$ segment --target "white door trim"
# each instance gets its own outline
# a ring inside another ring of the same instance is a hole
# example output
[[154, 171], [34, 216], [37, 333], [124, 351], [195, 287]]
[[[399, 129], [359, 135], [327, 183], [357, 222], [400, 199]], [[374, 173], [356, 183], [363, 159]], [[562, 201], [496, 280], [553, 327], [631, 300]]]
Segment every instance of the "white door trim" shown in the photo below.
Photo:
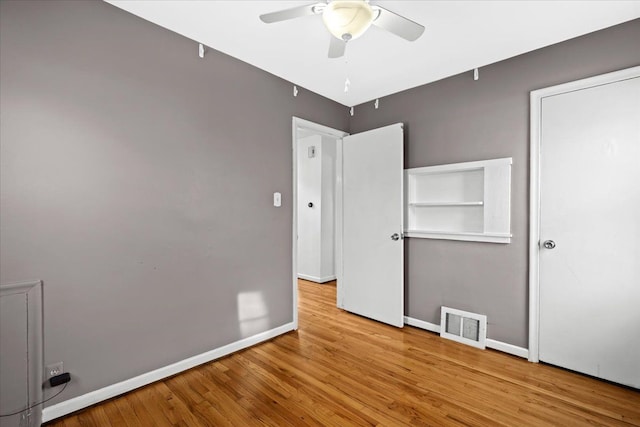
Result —
[[530, 172], [529, 257], [529, 362], [539, 362], [539, 293], [540, 289], [539, 274], [540, 190], [540, 153], [542, 114], [542, 100], [547, 97], [630, 79], [640, 77], [640, 65], [626, 69], [537, 90], [531, 92], [530, 97]]
[[[298, 129], [302, 129], [334, 138], [338, 141], [337, 148], [337, 152], [340, 152], [341, 139], [349, 134], [348, 133], [322, 125], [303, 119], [294, 116], [292, 119], [292, 157], [293, 161], [292, 204], [293, 217], [292, 224], [292, 257], [293, 319], [294, 330], [298, 330], [298, 294], [297, 281], [298, 277], [297, 258], [298, 249], [297, 246], [297, 229], [298, 225], [297, 208], [298, 203], [297, 184], [298, 176], [297, 153]], [[341, 173], [342, 169], [342, 159], [340, 155], [336, 156], [336, 170], [338, 174], [336, 185], [336, 201], [335, 205], [336, 213], [336, 237], [341, 236], [342, 222], [342, 218], [338, 213], [342, 211], [342, 187]], [[336, 275], [339, 281], [342, 268], [341, 245], [341, 239], [336, 238], [336, 256], [335, 263]]]

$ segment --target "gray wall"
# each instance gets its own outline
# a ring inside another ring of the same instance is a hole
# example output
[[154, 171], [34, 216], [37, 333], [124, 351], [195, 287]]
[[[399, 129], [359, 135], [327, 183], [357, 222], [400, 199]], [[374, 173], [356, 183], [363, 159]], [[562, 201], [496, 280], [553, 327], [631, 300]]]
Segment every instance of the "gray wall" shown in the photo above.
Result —
[[[243, 338], [236, 297], [242, 292], [259, 292], [268, 311], [263, 330], [292, 322], [291, 261], [292, 186], [291, 119], [294, 115], [343, 130], [349, 126], [347, 108], [304, 90], [294, 99], [291, 84], [221, 53], [210, 50], [204, 59], [198, 59], [196, 43], [100, 1], [1, 1], [0, 6], [1, 146], [0, 283], [44, 279], [45, 363], [62, 361], [74, 377], [66, 392], [50, 404], [118, 382]], [[283, 207], [272, 207], [272, 192], [283, 192]]]
[[397, 122], [405, 122], [405, 164], [408, 168], [513, 156], [512, 179], [512, 206], [511, 219], [513, 238], [510, 245], [408, 238], [405, 242], [406, 315], [438, 325], [441, 304], [488, 315], [488, 337], [523, 347], [528, 347], [528, 234], [529, 91], [640, 64], [640, 19], [481, 68], [479, 81], [473, 81], [472, 71], [380, 99], [380, 108], [375, 110], [372, 102], [358, 106], [350, 123], [350, 132], [355, 133]]

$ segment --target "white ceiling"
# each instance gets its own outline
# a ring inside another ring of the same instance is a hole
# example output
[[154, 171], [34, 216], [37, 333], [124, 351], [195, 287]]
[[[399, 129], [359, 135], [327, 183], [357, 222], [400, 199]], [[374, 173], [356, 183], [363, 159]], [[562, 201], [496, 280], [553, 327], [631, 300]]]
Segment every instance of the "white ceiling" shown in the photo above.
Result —
[[[217, 1], [165, 0], [155, 1], [105, 0], [110, 3], [145, 19], [251, 64], [289, 81], [347, 106], [351, 106], [467, 71], [549, 45], [640, 17], [640, 1], [376, 1], [372, 2], [426, 26], [424, 34], [416, 42], [409, 42], [373, 26], [360, 38], [348, 43], [346, 59], [327, 59], [329, 36], [319, 15], [265, 25], [257, 18], [260, 14], [312, 3], [313, 1]], [[349, 91], [344, 93], [344, 83], [347, 75], [352, 83]]]

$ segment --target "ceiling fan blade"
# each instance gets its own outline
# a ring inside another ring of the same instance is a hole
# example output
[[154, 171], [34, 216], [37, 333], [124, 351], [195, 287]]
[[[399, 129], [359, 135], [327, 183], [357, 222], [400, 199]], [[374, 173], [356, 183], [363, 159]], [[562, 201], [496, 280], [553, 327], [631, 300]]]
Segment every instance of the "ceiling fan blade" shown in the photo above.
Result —
[[330, 43], [328, 55], [329, 58], [338, 58], [343, 56], [345, 52], [346, 48], [346, 41], [340, 40], [333, 36], [330, 36]]
[[324, 5], [324, 3], [314, 3], [308, 5], [295, 7], [293, 8], [278, 11], [261, 15], [260, 14], [260, 18], [263, 22], [267, 23], [271, 23], [283, 21], [305, 16], [314, 15], [316, 14], [318, 10], [317, 5]]
[[414, 41], [422, 35], [425, 29], [424, 26], [417, 23], [397, 14], [381, 7], [377, 6], [374, 8], [379, 10], [379, 16], [373, 21], [373, 25], [375, 25], [409, 41]]

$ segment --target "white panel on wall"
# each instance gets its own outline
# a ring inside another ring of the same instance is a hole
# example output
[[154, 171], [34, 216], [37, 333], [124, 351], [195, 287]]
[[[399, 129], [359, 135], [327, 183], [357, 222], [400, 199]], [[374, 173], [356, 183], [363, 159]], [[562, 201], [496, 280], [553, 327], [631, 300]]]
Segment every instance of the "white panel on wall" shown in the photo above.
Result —
[[[0, 359], [0, 415], [0, 427], [23, 426], [28, 427], [41, 425], [42, 407], [36, 404], [42, 400], [43, 363], [42, 310], [42, 281], [0, 285], [0, 348], [2, 352]], [[30, 406], [34, 409], [27, 410]]]
[[318, 135], [314, 135], [298, 139], [298, 277], [318, 282], [324, 282], [335, 279], [334, 247], [335, 221], [335, 173], [336, 143], [335, 139]]
[[[321, 246], [320, 235], [321, 207], [321, 136], [315, 135], [299, 139], [298, 162], [298, 273], [306, 278], [320, 277], [320, 267], [319, 263]], [[314, 151], [316, 155], [311, 156]]]

